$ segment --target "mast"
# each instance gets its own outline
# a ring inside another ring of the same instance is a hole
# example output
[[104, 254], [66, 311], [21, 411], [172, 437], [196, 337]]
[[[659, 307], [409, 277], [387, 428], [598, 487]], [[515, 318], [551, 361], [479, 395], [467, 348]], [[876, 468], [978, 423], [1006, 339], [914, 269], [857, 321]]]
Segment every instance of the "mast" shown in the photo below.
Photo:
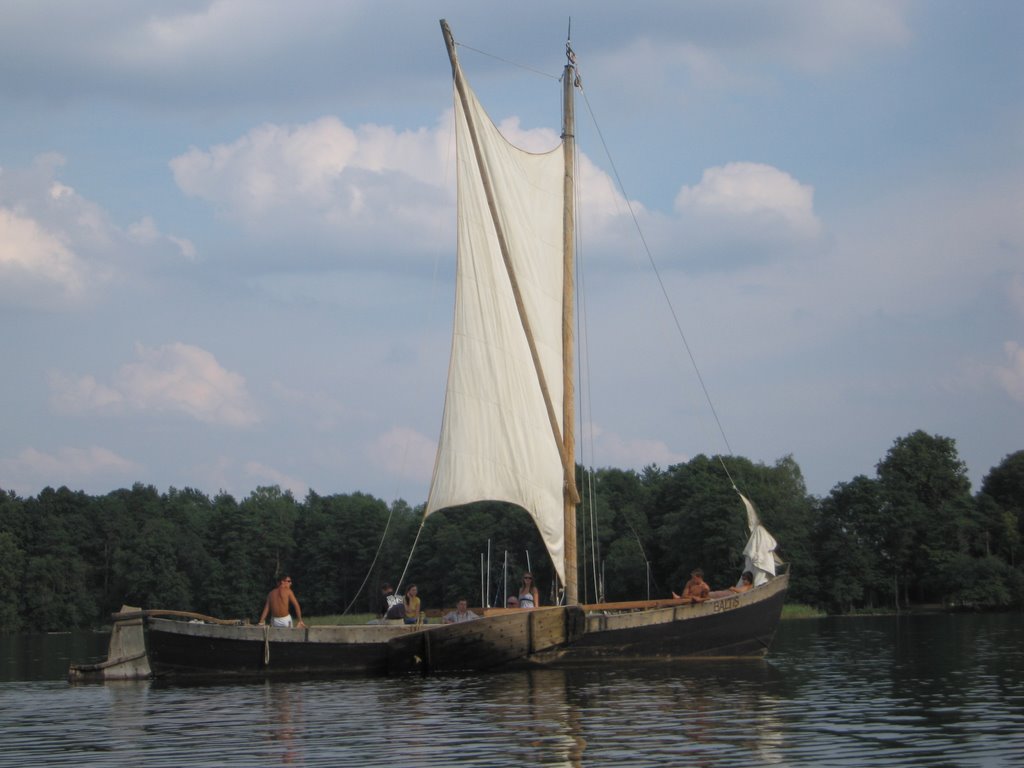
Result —
[[562, 330], [563, 369], [563, 464], [572, 469], [565, 482], [564, 501], [565, 603], [572, 605], [578, 603], [576, 508], [579, 498], [575, 482], [574, 348], [573, 320], [574, 316], [575, 198], [574, 193], [575, 149], [574, 88], [576, 75], [570, 34], [566, 44], [567, 61], [563, 73], [563, 127], [562, 134], [565, 171], [563, 189], [563, 307]]

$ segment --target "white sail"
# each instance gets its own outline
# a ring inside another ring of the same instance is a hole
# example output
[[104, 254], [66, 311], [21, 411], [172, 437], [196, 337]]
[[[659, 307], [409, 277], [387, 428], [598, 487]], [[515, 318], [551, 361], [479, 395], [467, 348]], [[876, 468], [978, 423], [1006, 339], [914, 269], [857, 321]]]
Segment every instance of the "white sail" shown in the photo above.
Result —
[[[453, 340], [443, 420], [426, 514], [452, 506], [485, 500], [511, 502], [524, 508], [533, 516], [560, 578], [564, 581], [563, 472], [559, 435], [553, 427], [540, 382], [546, 382], [559, 434], [562, 429], [562, 249], [564, 161], [559, 146], [547, 154], [530, 154], [505, 141], [466, 84], [466, 110], [460, 98], [455, 98], [458, 196], [457, 282]], [[535, 366], [511, 283], [510, 269], [518, 286], [526, 325], [532, 332], [541, 372]], [[501, 251], [496, 227], [502, 231], [507, 246], [508, 270]], [[494, 204], [488, 203], [488, 187]]]
[[750, 535], [743, 552], [745, 561], [744, 569], [752, 572], [754, 576], [754, 585], [758, 586], [766, 582], [770, 576], [774, 577], [776, 573], [776, 562], [778, 558], [775, 552], [778, 543], [761, 523], [753, 503], [742, 494], [739, 494], [747, 510], [748, 524]]

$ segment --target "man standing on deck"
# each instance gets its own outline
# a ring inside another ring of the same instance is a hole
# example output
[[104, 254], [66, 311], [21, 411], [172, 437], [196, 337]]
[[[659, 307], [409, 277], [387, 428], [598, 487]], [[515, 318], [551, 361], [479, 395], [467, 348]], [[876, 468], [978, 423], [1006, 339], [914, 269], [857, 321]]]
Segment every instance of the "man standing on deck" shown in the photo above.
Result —
[[290, 606], [294, 605], [298, 627], [305, 627], [301, 614], [301, 608], [291, 588], [292, 580], [289, 575], [282, 575], [276, 588], [269, 592], [258, 623], [262, 625], [270, 612], [272, 627], [292, 627], [293, 623], [290, 613]]

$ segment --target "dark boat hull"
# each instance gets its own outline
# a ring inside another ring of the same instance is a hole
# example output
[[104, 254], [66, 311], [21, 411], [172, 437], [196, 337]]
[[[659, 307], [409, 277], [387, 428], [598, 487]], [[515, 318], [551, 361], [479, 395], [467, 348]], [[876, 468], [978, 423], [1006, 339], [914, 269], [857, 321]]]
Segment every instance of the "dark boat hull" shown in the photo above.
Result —
[[587, 661], [610, 658], [660, 659], [692, 657], [761, 657], [767, 653], [775, 634], [788, 586], [788, 574], [782, 574], [767, 584], [749, 592], [702, 603], [634, 611], [592, 611], [587, 613], [587, 630], [580, 639], [550, 657], [561, 661]]
[[[659, 659], [697, 657], [760, 657], [767, 652], [776, 631], [788, 585], [788, 573], [750, 592], [693, 605], [669, 601], [653, 608], [654, 603], [595, 606], [560, 606], [530, 610], [505, 610], [465, 624], [413, 626], [397, 624], [294, 628], [272, 628], [206, 620], [181, 621], [150, 615], [170, 612], [141, 612], [119, 615], [126, 627], [145, 614], [145, 656], [155, 677], [190, 679], [226, 677], [295, 677], [316, 678], [482, 670], [507, 664], [597, 661], [607, 659]], [[135, 661], [119, 651], [119, 660]]]
[[192, 677], [327, 677], [351, 675], [387, 675], [387, 641], [401, 634], [417, 631], [415, 627], [376, 625], [345, 627], [277, 628], [254, 626], [229, 626], [148, 618], [146, 628], [146, 646], [152, 672], [159, 677], [187, 678]]

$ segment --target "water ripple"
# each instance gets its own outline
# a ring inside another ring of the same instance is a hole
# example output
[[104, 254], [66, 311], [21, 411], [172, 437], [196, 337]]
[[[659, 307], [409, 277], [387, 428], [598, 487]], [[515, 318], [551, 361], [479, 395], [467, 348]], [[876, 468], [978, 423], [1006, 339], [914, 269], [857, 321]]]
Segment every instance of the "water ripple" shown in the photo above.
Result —
[[482, 676], [183, 686], [138, 682], [73, 687], [58, 681], [0, 683], [0, 725], [5, 740], [0, 765], [95, 766], [334, 766], [342, 764], [404, 766], [636, 765], [655, 766], [863, 766], [1006, 766], [1024, 764], [1024, 622], [1019, 616], [828, 620], [784, 623], [769, 662], [620, 665], [512, 672]]

